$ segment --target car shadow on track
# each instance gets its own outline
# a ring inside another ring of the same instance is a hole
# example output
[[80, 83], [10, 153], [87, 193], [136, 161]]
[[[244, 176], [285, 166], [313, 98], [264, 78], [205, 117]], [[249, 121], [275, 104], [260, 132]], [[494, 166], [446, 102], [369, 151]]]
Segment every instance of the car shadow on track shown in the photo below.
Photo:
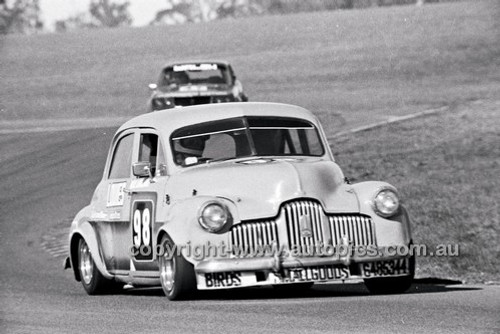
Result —
[[[363, 282], [358, 283], [332, 284], [317, 284], [313, 287], [309, 289], [275, 289], [271, 287], [261, 287], [221, 290], [203, 291], [199, 291], [190, 299], [195, 300], [242, 300], [307, 298], [349, 297], [370, 296], [370, 295]], [[423, 279], [416, 279], [409, 290], [404, 294], [415, 294], [436, 293], [462, 291], [481, 290], [480, 287], [463, 286], [462, 282], [453, 280], [429, 278]], [[163, 291], [159, 288], [134, 288], [123, 291], [123, 295], [140, 296], [153, 296], [164, 297]]]

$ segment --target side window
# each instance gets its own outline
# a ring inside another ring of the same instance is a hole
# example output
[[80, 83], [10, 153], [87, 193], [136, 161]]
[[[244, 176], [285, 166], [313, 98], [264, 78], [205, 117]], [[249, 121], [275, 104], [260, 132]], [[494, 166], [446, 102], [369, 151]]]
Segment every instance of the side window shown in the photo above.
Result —
[[165, 158], [160, 144], [159, 137], [155, 134], [148, 133], [141, 135], [139, 154], [139, 161], [144, 162], [150, 162], [152, 169], [152, 174], [158, 176], [162, 176], [166, 175], [166, 169]]
[[154, 134], [142, 134], [141, 137], [139, 155], [139, 161], [144, 162], [150, 162], [152, 166], [156, 166], [156, 162], [158, 149], [158, 136]]
[[167, 174], [167, 170], [166, 159], [164, 153], [164, 148], [160, 139], [158, 142], [158, 148], [157, 163], [156, 176], [166, 176]]
[[130, 177], [131, 167], [132, 161], [133, 139], [134, 138], [133, 134], [128, 134], [120, 139], [116, 146], [114, 151], [109, 174], [110, 179], [122, 178], [126, 178]]
[[157, 159], [158, 145], [158, 135], [147, 133], [149, 134], [141, 134], [139, 152], [139, 162], [149, 162], [151, 165], [151, 172], [155, 175]]

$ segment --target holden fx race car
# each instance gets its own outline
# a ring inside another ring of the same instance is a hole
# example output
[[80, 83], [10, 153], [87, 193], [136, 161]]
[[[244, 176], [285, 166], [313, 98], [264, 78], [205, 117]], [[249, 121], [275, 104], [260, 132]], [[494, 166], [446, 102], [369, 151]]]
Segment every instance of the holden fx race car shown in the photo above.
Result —
[[247, 96], [243, 92], [242, 84], [236, 77], [230, 64], [224, 60], [217, 62], [186, 62], [171, 64], [164, 67], [161, 72], [157, 84], [153, 83], [148, 86], [152, 91], [149, 103], [151, 111], [193, 105], [215, 103], [248, 101]]
[[88, 294], [108, 293], [127, 284], [134, 286], [161, 286], [169, 300], [183, 298], [197, 289], [222, 289], [266, 285], [299, 288], [322, 282], [341, 282], [353, 279], [363, 279], [372, 293], [398, 293], [409, 289], [414, 273], [414, 257], [394, 250], [411, 246], [410, 220], [406, 210], [400, 203], [397, 190], [389, 183], [372, 181], [350, 184], [334, 160], [324, 133], [316, 117], [310, 112], [297, 106], [269, 103], [224, 103], [165, 110], [139, 116], [128, 121], [118, 129], [112, 141], [102, 179], [95, 190], [90, 204], [78, 213], [72, 223], [69, 236], [69, 256], [66, 261], [66, 268], [73, 268], [75, 278], [82, 283]]

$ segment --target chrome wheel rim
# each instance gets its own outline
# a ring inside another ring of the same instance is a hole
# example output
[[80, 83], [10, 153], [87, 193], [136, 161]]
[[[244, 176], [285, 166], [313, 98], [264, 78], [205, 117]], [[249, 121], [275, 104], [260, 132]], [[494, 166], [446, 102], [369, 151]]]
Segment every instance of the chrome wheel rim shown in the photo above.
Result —
[[175, 282], [175, 258], [168, 259], [166, 254], [160, 258], [160, 278], [162, 285], [165, 290], [165, 291], [170, 292], [173, 290]]
[[92, 280], [93, 276], [93, 268], [94, 264], [92, 258], [91, 253], [87, 245], [84, 241], [81, 245], [80, 250], [80, 269], [81, 277], [85, 284], [90, 284]]

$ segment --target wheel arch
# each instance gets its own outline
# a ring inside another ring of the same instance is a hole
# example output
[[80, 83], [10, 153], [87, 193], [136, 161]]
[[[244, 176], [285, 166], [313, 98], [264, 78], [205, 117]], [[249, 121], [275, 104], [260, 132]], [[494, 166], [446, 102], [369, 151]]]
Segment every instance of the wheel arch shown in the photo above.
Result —
[[157, 249], [161, 243], [163, 237], [166, 236], [170, 238], [171, 240], [171, 238], [167, 231], [164, 228], [160, 229], [156, 237], [156, 241]]
[[75, 233], [71, 238], [70, 243], [70, 255], [71, 267], [73, 270], [74, 276], [76, 281], [80, 282], [81, 280], [80, 273], [78, 269], [78, 252], [79, 240], [84, 238], [79, 233]]
[[114, 278], [114, 276], [108, 272], [103, 259], [102, 253], [100, 249], [98, 239], [95, 231], [92, 225], [88, 221], [82, 222], [84, 223], [79, 224], [78, 228], [73, 231], [70, 238], [70, 259], [76, 281], [81, 281], [79, 270], [78, 255], [79, 240], [83, 239], [87, 244], [89, 248], [92, 255], [93, 260], [97, 268], [100, 272], [105, 278], [110, 279]]

